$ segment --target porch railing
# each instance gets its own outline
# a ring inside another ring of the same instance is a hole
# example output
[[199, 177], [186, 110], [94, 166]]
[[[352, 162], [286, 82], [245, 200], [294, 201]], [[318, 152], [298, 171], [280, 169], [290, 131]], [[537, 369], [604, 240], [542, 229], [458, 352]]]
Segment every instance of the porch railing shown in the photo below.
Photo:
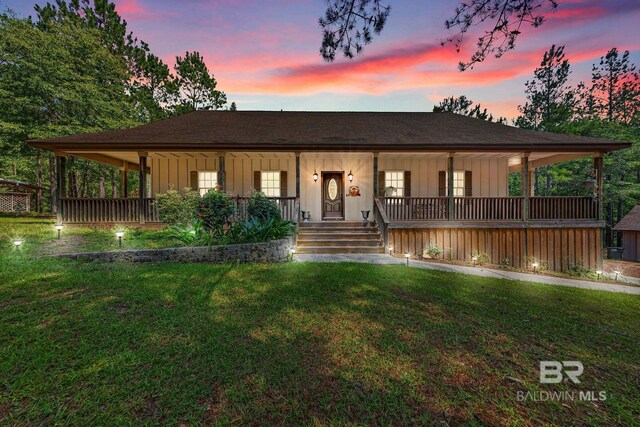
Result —
[[[438, 221], [451, 219], [461, 221], [516, 221], [524, 219], [524, 197], [458, 197], [454, 198], [452, 215], [449, 215], [449, 199], [445, 197], [381, 197], [375, 199], [380, 210], [384, 212], [390, 222], [399, 221]], [[590, 197], [531, 197], [529, 201], [529, 221], [552, 220], [598, 220], [598, 204], [596, 200]]]
[[[61, 198], [62, 208], [62, 223], [128, 223], [140, 221], [140, 212], [139, 199], [135, 198]], [[284, 219], [298, 223], [299, 213], [299, 200], [295, 197], [284, 197], [280, 198], [269, 198], [277, 204]], [[145, 198], [143, 205], [146, 222], [159, 222], [160, 220], [154, 198]], [[236, 218], [244, 218], [247, 214], [247, 207], [248, 197], [233, 197], [232, 199], [236, 204]]]
[[[298, 223], [299, 213], [299, 205], [297, 197], [269, 197], [269, 200], [274, 201], [279, 208], [283, 219]], [[232, 199], [236, 204], [236, 218], [247, 218], [247, 209], [250, 198], [246, 197], [233, 197]]]
[[[139, 199], [135, 198], [61, 198], [62, 206], [62, 221], [65, 223], [91, 223], [110, 222], [117, 223], [140, 222], [140, 212]], [[158, 222], [159, 220], [154, 198], [144, 198], [145, 217], [147, 222]]]

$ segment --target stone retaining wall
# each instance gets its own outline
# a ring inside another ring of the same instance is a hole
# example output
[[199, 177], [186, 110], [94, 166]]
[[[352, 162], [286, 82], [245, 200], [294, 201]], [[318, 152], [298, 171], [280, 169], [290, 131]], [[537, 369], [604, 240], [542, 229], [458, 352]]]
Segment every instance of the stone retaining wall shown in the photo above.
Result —
[[76, 260], [111, 262], [194, 262], [227, 263], [239, 262], [244, 263], [279, 262], [284, 262], [288, 260], [292, 243], [290, 239], [283, 239], [265, 243], [236, 244], [223, 246], [203, 247], [188, 247], [157, 249], [125, 250], [103, 252], [88, 252], [57, 255], [57, 257]]

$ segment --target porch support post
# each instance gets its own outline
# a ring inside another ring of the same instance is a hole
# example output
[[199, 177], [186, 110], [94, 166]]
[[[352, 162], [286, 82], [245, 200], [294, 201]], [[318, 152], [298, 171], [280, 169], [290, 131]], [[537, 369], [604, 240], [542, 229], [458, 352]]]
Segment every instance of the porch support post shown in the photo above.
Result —
[[300, 199], [300, 192], [301, 194], [300, 187], [300, 152], [295, 152], [295, 165], [296, 183], [295, 192], [296, 198]]
[[378, 159], [379, 153], [375, 152], [373, 154], [373, 191], [374, 197], [378, 197], [382, 196], [378, 193], [378, 188], [379, 184], [378, 179]]
[[62, 223], [63, 215], [63, 208], [62, 199], [66, 197], [66, 156], [58, 153], [56, 153], [56, 176], [57, 180], [56, 184], [57, 188], [57, 198], [56, 202], [57, 206], [57, 221], [60, 225]]
[[603, 187], [603, 156], [600, 152], [599, 154], [593, 157], [594, 170], [595, 174], [595, 194], [597, 206], [597, 217], [598, 221], [602, 221], [604, 217], [603, 212], [603, 194], [604, 196]]
[[120, 197], [127, 198], [128, 198], [128, 161], [123, 161], [123, 165], [121, 169], [121, 186], [122, 196]]
[[[593, 158], [594, 166], [594, 171], [596, 175], [596, 192], [595, 196], [597, 197], [596, 205], [597, 209], [597, 217], [598, 221], [604, 221], [604, 215], [603, 211], [604, 205], [604, 178], [603, 157], [603, 153], [599, 153]], [[604, 235], [606, 230], [602, 228], [600, 230], [600, 236], [599, 255], [597, 258], [597, 265], [601, 270], [603, 266], [604, 244]]]
[[529, 153], [525, 153], [521, 159], [522, 169], [522, 184], [523, 206], [523, 221], [529, 221], [530, 194], [530, 185], [529, 162]]
[[146, 206], [145, 202], [146, 192], [147, 184], [146, 186], [147, 174], [147, 159], [148, 153], [144, 152], [139, 152], [139, 201], [138, 205], [139, 207], [139, 220], [140, 224], [144, 224], [146, 221]]
[[225, 153], [219, 153], [218, 158], [218, 184], [220, 187], [222, 192], [226, 192], [225, 166]]
[[455, 217], [455, 209], [454, 186], [454, 153], [449, 153], [448, 162], [448, 175], [447, 179], [448, 191], [447, 193], [448, 197], [448, 220], [453, 220]]

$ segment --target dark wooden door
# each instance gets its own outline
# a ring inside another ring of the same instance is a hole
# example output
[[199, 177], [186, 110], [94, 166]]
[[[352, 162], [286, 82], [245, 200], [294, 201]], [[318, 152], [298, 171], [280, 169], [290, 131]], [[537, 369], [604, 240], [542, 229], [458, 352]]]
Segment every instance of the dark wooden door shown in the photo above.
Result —
[[322, 193], [322, 209], [323, 219], [344, 219], [344, 193], [343, 172], [322, 172], [322, 179], [323, 188]]

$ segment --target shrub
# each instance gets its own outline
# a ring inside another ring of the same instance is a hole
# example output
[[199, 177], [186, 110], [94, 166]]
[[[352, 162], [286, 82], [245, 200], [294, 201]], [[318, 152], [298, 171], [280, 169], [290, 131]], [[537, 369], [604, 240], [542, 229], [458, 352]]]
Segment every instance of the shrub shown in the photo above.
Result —
[[438, 245], [437, 244], [435, 245], [430, 245], [423, 250], [423, 257], [426, 258], [433, 259], [437, 259], [437, 258], [441, 253], [442, 252]]
[[214, 232], [205, 228], [203, 222], [198, 218], [192, 220], [190, 224], [180, 224], [172, 226], [170, 230], [171, 235], [185, 244], [191, 246], [208, 246], [210, 247], [218, 243], [219, 236], [216, 236]]
[[511, 267], [511, 263], [509, 258], [502, 258], [500, 261], [499, 268], [507, 269]]
[[278, 220], [282, 218], [281, 215], [280, 209], [275, 201], [268, 199], [264, 193], [256, 191], [248, 201], [247, 208], [247, 213], [250, 218], [254, 218], [263, 221], [273, 218]]
[[490, 264], [491, 262], [491, 257], [486, 253], [478, 253], [477, 251], [472, 254], [472, 257], [476, 257], [476, 263], [477, 265], [481, 265]]
[[169, 189], [166, 193], [158, 194], [155, 201], [160, 219], [163, 223], [171, 225], [182, 224], [189, 224], [193, 220], [197, 206], [201, 199], [198, 193], [190, 188], [185, 188], [182, 194], [173, 189]]
[[262, 222], [256, 218], [251, 218], [246, 220], [238, 222], [230, 226], [225, 234], [224, 239], [225, 244], [266, 242], [291, 237], [296, 231], [296, 226], [293, 222], [280, 219], [270, 218]]
[[223, 235], [223, 229], [225, 225], [229, 224], [235, 213], [235, 204], [228, 195], [219, 191], [211, 190], [202, 197], [197, 209], [197, 217], [201, 219], [204, 228], [214, 232], [219, 235]]

